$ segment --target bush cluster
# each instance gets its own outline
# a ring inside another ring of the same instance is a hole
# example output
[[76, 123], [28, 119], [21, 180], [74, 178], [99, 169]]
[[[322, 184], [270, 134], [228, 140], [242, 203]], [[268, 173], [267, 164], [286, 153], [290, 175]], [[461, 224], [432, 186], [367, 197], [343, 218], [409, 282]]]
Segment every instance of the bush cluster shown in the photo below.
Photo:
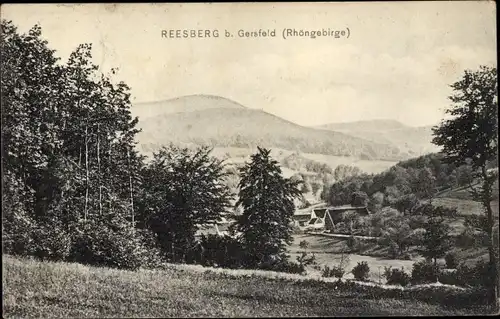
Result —
[[440, 272], [439, 266], [427, 261], [422, 261], [413, 264], [412, 274], [411, 279], [412, 284], [420, 284], [433, 283], [437, 282]]
[[403, 268], [399, 269], [393, 269], [390, 267], [385, 267], [384, 271], [384, 275], [387, 281], [387, 284], [391, 285], [395, 285], [408, 286], [411, 282], [411, 277], [405, 272]]
[[450, 252], [445, 255], [445, 257], [446, 267], [449, 269], [455, 269], [458, 267], [459, 263], [456, 253]]
[[464, 264], [460, 264], [455, 271], [449, 272], [441, 272], [439, 275], [439, 280], [441, 283], [465, 287], [471, 287], [486, 288], [490, 287], [493, 282], [491, 275], [489, 271], [489, 263], [484, 261], [485, 260], [481, 260], [473, 266], [468, 266]]
[[324, 266], [323, 270], [322, 271], [322, 277], [327, 277], [325, 278], [332, 277], [339, 278], [339, 279], [343, 277], [345, 273], [345, 271], [342, 267], [338, 266], [332, 266], [331, 268], [328, 266]]
[[358, 262], [358, 263], [352, 270], [352, 275], [353, 273], [355, 279], [361, 281], [365, 281], [369, 279], [369, 275], [370, 269], [367, 262], [363, 261], [362, 262]]
[[158, 248], [146, 244], [152, 235], [144, 231], [137, 230], [127, 227], [113, 229], [110, 227], [104, 227], [93, 222], [88, 222], [75, 234], [74, 241], [68, 259], [72, 261], [91, 265], [134, 270], [143, 267], [153, 267], [161, 263], [161, 254]]

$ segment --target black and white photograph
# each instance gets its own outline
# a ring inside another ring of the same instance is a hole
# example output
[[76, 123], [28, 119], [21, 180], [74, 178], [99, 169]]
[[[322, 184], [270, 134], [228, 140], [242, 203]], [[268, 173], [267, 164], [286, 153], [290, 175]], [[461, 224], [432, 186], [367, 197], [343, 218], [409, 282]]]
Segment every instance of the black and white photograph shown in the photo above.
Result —
[[496, 2], [490, 1], [355, 1], [351, 2], [312, 2], [1, 4], [0, 30], [2, 223], [2, 318], [159, 318], [470, 316], [499, 314], [499, 221], [497, 40]]

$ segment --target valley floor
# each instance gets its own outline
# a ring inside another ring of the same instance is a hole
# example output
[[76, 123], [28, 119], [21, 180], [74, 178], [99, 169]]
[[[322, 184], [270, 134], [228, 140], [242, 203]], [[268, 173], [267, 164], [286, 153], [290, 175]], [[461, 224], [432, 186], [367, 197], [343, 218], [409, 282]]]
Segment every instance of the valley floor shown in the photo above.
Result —
[[[365, 244], [365, 248], [362, 252], [354, 253], [346, 253], [349, 257], [349, 261], [347, 262], [345, 278], [350, 280], [354, 277], [350, 272], [359, 262], [363, 261], [367, 262], [370, 268], [370, 280], [376, 282], [385, 283], [386, 279], [383, 277], [384, 267], [390, 267], [399, 269], [403, 268], [405, 272], [411, 275], [413, 264], [424, 259], [416, 253], [414, 248], [410, 251], [413, 256], [412, 260], [395, 259], [389, 258], [388, 248], [379, 245], [375, 242], [368, 240]], [[290, 260], [295, 261], [304, 249], [300, 248], [300, 242], [305, 240], [309, 243], [309, 247], [305, 250], [309, 253], [314, 253], [319, 270], [310, 266], [306, 266], [307, 274], [320, 275], [322, 269], [326, 266], [331, 267], [339, 264], [343, 251], [346, 247], [347, 238], [310, 234], [295, 234], [290, 249]], [[460, 261], [473, 265], [482, 259], [487, 260], [488, 256], [486, 247], [472, 247], [468, 249], [456, 248], [454, 250]], [[444, 264], [444, 259], [440, 260]]]
[[316, 281], [297, 281], [261, 276], [257, 270], [253, 276], [236, 276], [221, 272], [208, 271], [200, 266], [171, 265], [165, 270], [149, 270], [129, 271], [89, 267], [77, 264], [42, 262], [3, 255], [3, 291], [4, 303], [3, 317], [46, 317], [213, 317], [325, 316], [444, 315], [465, 315], [471, 311], [463, 309], [447, 309], [443, 306], [415, 300], [390, 298], [382, 299], [367, 294], [336, 290], [330, 285]]

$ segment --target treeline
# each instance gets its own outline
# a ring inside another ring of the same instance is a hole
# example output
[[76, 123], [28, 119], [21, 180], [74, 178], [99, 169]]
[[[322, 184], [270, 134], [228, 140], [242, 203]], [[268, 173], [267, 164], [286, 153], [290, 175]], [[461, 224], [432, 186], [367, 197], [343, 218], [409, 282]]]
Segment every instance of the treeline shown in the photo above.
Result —
[[350, 174], [344, 178], [325, 188], [323, 194], [323, 199], [334, 205], [354, 204], [359, 205], [368, 205], [372, 210], [376, 211], [386, 206], [391, 206], [403, 212], [411, 208], [411, 202], [420, 199], [427, 199], [432, 197], [440, 191], [455, 187], [471, 185], [474, 181], [474, 176], [472, 166], [468, 164], [457, 166], [451, 163], [446, 163], [443, 159], [443, 155], [439, 153], [434, 153], [400, 162], [386, 171], [379, 174], [366, 174], [362, 173]]
[[[63, 260], [122, 268], [155, 267], [166, 261], [210, 263], [212, 237], [196, 241], [195, 234], [201, 224], [215, 223], [229, 211], [234, 195], [226, 184], [227, 177], [236, 173], [210, 155], [210, 148], [202, 147], [194, 150], [175, 146], [163, 147], [148, 161], [135, 150], [138, 118], [131, 117], [130, 87], [123, 83], [113, 83], [112, 74], [103, 76], [92, 62], [91, 45], [81, 45], [71, 54], [66, 64], [61, 62], [43, 39], [40, 26], [35, 26], [26, 34], [19, 34], [12, 22], [2, 21], [1, 61], [2, 119], [2, 180], [3, 240], [5, 253], [51, 260]], [[244, 212], [227, 240], [241, 248], [244, 253], [236, 259], [241, 267], [287, 269], [285, 243], [290, 241], [293, 200], [299, 196], [298, 183], [283, 178], [278, 163], [270, 158], [268, 150], [259, 149], [248, 164], [239, 170], [239, 203]], [[264, 190], [272, 196], [260, 196]]]
[[333, 174], [333, 170], [328, 164], [322, 163], [306, 158], [295, 152], [290, 155], [286, 157], [281, 161], [283, 166], [296, 171], [300, 171], [305, 170], [305, 171], [319, 174]]

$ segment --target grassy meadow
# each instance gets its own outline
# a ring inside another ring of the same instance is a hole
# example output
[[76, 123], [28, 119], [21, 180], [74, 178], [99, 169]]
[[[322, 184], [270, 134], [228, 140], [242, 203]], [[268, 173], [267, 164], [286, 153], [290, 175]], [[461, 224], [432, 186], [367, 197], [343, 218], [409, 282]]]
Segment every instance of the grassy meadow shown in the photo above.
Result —
[[301, 280], [261, 276], [262, 271], [225, 270], [221, 272], [211, 271], [199, 266], [179, 265], [170, 265], [164, 270], [148, 270], [130, 271], [89, 267], [79, 264], [42, 262], [3, 255], [3, 293], [4, 301], [3, 318], [22, 317], [66, 318], [71, 317], [237, 317], [274, 316], [278, 317], [293, 316], [377, 316], [407, 315], [411, 316], [428, 315], [466, 315], [472, 313], [471, 309], [448, 308], [434, 303], [409, 299], [383, 298], [378, 294], [362, 293], [347, 289], [335, 289], [334, 284], [311, 280]]
[[[382, 246], [373, 241], [364, 241], [364, 247], [362, 251], [357, 253], [349, 253], [349, 261], [347, 264], [345, 278], [352, 280], [353, 276], [350, 272], [359, 262], [366, 261], [370, 268], [370, 281], [386, 283], [386, 279], [379, 276], [379, 271], [383, 274], [384, 267], [389, 266], [400, 269], [403, 267], [406, 272], [411, 275], [412, 267], [414, 263], [424, 259], [418, 254], [416, 247], [412, 247], [409, 252], [412, 256], [412, 260], [394, 259], [389, 257], [388, 247]], [[309, 247], [305, 250], [309, 253], [314, 253], [317, 263], [322, 270], [324, 266], [329, 266], [338, 265], [341, 258], [342, 252], [346, 247], [347, 238], [335, 238], [318, 235], [306, 234], [296, 234], [290, 248], [290, 258], [295, 261], [297, 256], [300, 256], [303, 249], [299, 247], [300, 242], [305, 240], [309, 243]], [[481, 259], [487, 259], [488, 255], [486, 247], [472, 247], [467, 249], [455, 247], [453, 250], [457, 255], [459, 259], [472, 266]], [[310, 266], [306, 266], [307, 274], [320, 275], [321, 271]], [[440, 262], [445, 263], [444, 258], [440, 258]]]

